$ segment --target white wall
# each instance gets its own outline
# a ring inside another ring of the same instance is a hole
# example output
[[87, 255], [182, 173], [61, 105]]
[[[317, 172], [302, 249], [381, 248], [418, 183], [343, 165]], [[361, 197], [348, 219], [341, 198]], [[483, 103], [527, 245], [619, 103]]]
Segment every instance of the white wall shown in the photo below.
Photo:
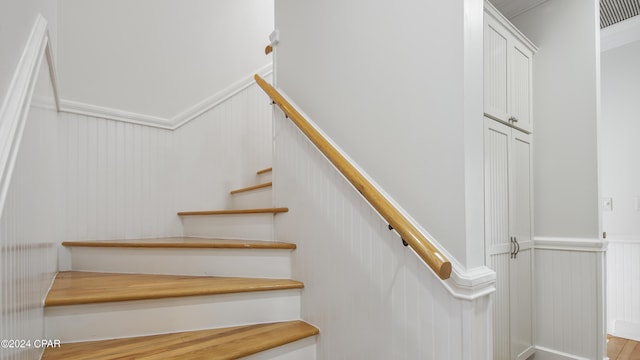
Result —
[[334, 0], [318, 2], [278, 0], [276, 4], [276, 27], [280, 33], [280, 42], [275, 48], [276, 82], [338, 145], [465, 267], [482, 266], [484, 262], [482, 251], [482, 82], [482, 5], [481, 1], [449, 2], [406, 0], [398, 2], [342, 1]]
[[640, 42], [637, 41], [603, 52], [601, 57], [602, 73], [602, 118], [599, 136], [601, 141], [602, 177], [602, 195], [613, 199], [612, 211], [603, 213], [603, 228], [607, 233], [610, 241], [607, 261], [608, 331], [614, 335], [640, 340], [640, 268], [636, 265], [640, 263], [640, 211], [636, 210], [636, 198], [640, 197], [640, 170], [637, 159], [640, 152], [640, 145], [635, 137], [640, 131], [640, 125], [637, 120], [640, 116], [640, 70], [636, 67], [640, 56]]
[[640, 238], [640, 209], [635, 208], [640, 205], [640, 168], [638, 164], [637, 157], [640, 152], [640, 143], [635, 135], [640, 134], [640, 101], [640, 70], [637, 66], [640, 56], [640, 40], [602, 53], [602, 118], [599, 136], [601, 143], [602, 175], [602, 196], [613, 198], [613, 211], [603, 213], [604, 231], [611, 235], [634, 236]]
[[535, 221], [534, 234], [538, 237], [599, 238], [597, 136], [599, 77], [599, 40], [598, 3], [594, 0], [551, 0], [510, 20], [540, 48], [534, 58], [533, 93], [535, 146], [534, 151], [534, 187]]
[[18, 63], [37, 16], [40, 12], [46, 18], [49, 23], [49, 31], [52, 38], [52, 44], [55, 52], [57, 25], [57, 0], [3, 0], [0, 4], [0, 106], [3, 101], [12, 78], [15, 72]]
[[[60, 241], [64, 214], [59, 205], [61, 200], [58, 148], [58, 125], [47, 61], [43, 58], [34, 75], [37, 80], [33, 103], [26, 101], [27, 115], [5, 202], [0, 203], [0, 248], [0, 314], [0, 339], [42, 339], [44, 335], [43, 301], [57, 270], [57, 247]], [[0, 348], [0, 358], [5, 359], [35, 360], [40, 358], [42, 350], [32, 344], [27, 348]]]
[[604, 246], [600, 239], [601, 229], [599, 210], [598, 156], [599, 78], [599, 7], [597, 0], [550, 0], [510, 20], [539, 48], [534, 58], [533, 93], [534, 125], [534, 152], [533, 156], [534, 196], [535, 284], [536, 302], [535, 306], [537, 359], [577, 358], [602, 359], [606, 352], [606, 327], [604, 321]]
[[263, 49], [268, 43], [268, 37], [273, 29], [273, 0], [223, 0], [219, 1], [195, 0], [188, 3], [174, 0], [112, 1], [90, 0], [61, 0], [59, 8], [59, 70], [62, 98], [80, 103], [164, 118], [171, 118], [269, 63], [271, 59], [264, 55]]

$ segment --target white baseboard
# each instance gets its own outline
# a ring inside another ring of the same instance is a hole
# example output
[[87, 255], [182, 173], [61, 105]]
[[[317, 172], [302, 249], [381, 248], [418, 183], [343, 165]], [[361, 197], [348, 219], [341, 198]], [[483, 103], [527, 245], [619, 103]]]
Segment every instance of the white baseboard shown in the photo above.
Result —
[[616, 320], [614, 323], [614, 328], [611, 335], [618, 337], [629, 339], [636, 341], [640, 341], [640, 323], [636, 323], [624, 321]]
[[575, 355], [543, 347], [536, 346], [536, 352], [534, 358], [536, 360], [589, 360], [589, 359]]

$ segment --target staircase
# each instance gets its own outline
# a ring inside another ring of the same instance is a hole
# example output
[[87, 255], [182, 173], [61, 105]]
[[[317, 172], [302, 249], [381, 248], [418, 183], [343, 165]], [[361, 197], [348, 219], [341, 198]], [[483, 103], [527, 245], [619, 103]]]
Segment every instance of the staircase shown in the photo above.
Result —
[[63, 242], [73, 270], [58, 273], [45, 301], [45, 339], [60, 339], [62, 347], [45, 349], [42, 360], [70, 359], [267, 359], [290, 360], [315, 359], [315, 337], [319, 332], [317, 328], [300, 320], [300, 299], [303, 283], [291, 279], [291, 254], [296, 248], [295, 244], [272, 241], [273, 215], [287, 212], [288, 208], [271, 208], [271, 168], [257, 171], [257, 185], [231, 191], [230, 210], [181, 212], [185, 237], [129, 240]]

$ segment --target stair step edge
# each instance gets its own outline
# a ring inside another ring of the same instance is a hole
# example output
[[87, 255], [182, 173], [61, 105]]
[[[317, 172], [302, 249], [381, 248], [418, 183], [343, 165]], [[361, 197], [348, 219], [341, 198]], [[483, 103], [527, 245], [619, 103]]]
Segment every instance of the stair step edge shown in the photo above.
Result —
[[229, 192], [232, 195], [248, 192], [261, 189], [268, 188], [272, 187], [272, 182], [265, 182], [267, 183], [263, 183], [255, 185], [237, 189]]
[[262, 169], [256, 172], [257, 175], [261, 175], [267, 173], [272, 172], [272, 167], [267, 167], [269, 168]]
[[133, 357], [143, 357], [147, 358], [151, 355], [158, 354], [153, 359], [181, 358], [188, 355], [190, 359], [228, 360], [255, 354], [319, 334], [319, 329], [312, 325], [300, 320], [249, 325], [227, 328], [190, 331], [175, 333], [128, 338], [64, 344], [58, 348], [49, 348], [45, 350], [42, 360], [75, 360], [86, 359], [87, 355], [91, 355], [92, 360], [110, 360]]
[[297, 280], [283, 279], [246, 278], [197, 276], [105, 273], [69, 271], [58, 273], [45, 300], [45, 307], [58, 306], [105, 303], [127, 301], [160, 299], [182, 297], [215, 295], [239, 293], [283, 290], [302, 289], [305, 285]]
[[216, 210], [202, 211], [191, 211], [177, 212], [178, 216], [195, 216], [218, 215], [232, 215], [255, 214], [266, 214], [270, 213], [274, 214], [281, 213], [285, 213], [290, 210], [286, 207], [278, 207], [276, 208], [269, 208], [247, 209]]
[[271, 241], [249, 240], [223, 239], [212, 239], [192, 237], [171, 237], [169, 238], [133, 239], [111, 240], [70, 241], [64, 241], [62, 245], [68, 247], [100, 247], [123, 248], [183, 248], [236, 249], [281, 249], [292, 250], [296, 249], [296, 244], [290, 243]]

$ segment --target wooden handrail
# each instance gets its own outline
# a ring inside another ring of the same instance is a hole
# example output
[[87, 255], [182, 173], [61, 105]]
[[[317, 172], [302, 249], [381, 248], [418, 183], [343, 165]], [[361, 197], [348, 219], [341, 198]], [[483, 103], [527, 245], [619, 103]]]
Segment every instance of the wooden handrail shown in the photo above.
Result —
[[265, 55], [266, 55], [270, 54], [273, 50], [273, 49], [272, 45], [267, 45], [265, 48]]
[[401, 237], [425, 262], [442, 280], [449, 279], [452, 268], [451, 264], [431, 243], [428, 239], [424, 237], [398, 209], [394, 206], [334, 147], [272, 86], [259, 76], [255, 75], [256, 82], [293, 122], [364, 197]]

